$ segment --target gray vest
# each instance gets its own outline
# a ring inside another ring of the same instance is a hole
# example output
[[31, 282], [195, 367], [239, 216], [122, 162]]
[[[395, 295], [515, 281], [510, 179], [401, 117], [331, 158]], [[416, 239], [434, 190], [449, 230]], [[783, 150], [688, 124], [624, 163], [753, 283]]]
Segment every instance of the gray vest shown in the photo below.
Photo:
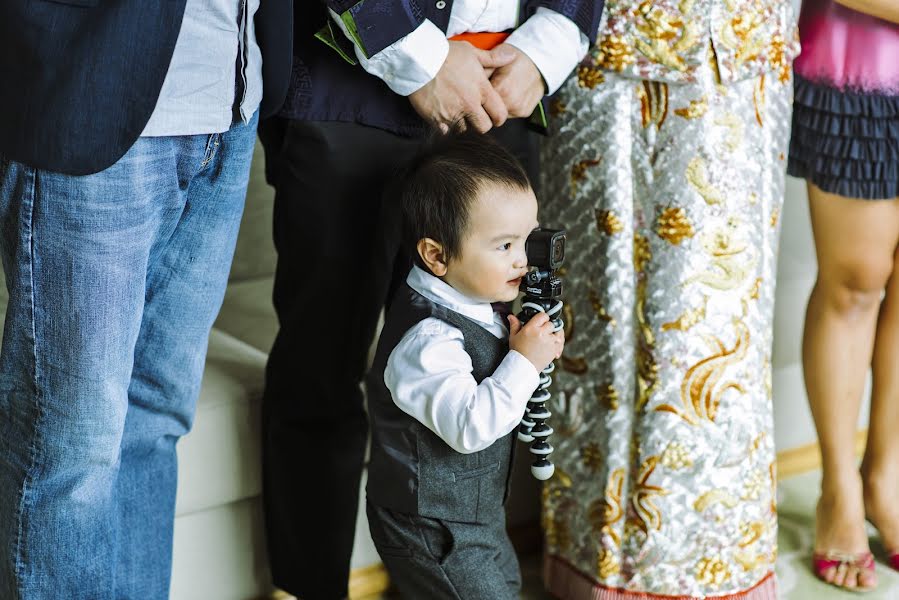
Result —
[[454, 450], [425, 426], [398, 408], [384, 382], [384, 373], [389, 356], [407, 331], [428, 317], [438, 318], [458, 328], [463, 333], [465, 350], [471, 356], [474, 378], [479, 383], [493, 373], [508, 352], [508, 341], [496, 337], [472, 320], [430, 301], [404, 284], [397, 292], [386, 319], [372, 368], [366, 380], [369, 415], [372, 427], [372, 443], [367, 486], [368, 499], [377, 505], [400, 512], [451, 521], [485, 523], [501, 517], [503, 504], [508, 494], [510, 468], [514, 449], [514, 432], [503, 437], [484, 450], [469, 454], [462, 454]]

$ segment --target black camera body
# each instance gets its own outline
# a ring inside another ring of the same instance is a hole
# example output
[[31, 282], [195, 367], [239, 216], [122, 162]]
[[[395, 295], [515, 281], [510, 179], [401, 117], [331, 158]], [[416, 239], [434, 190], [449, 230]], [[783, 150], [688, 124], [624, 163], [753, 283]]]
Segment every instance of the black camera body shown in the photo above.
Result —
[[[526, 241], [527, 264], [532, 268], [522, 279], [520, 289], [524, 294], [518, 319], [523, 323], [542, 312], [547, 314], [555, 332], [563, 330], [562, 303], [558, 298], [562, 292], [562, 282], [556, 273], [564, 261], [566, 236], [564, 230], [538, 228], [531, 232]], [[530, 452], [538, 457], [532, 464], [531, 471], [535, 478], [542, 481], [549, 479], [554, 474], [554, 466], [548, 457], [554, 451], [547, 439], [554, 431], [545, 421], [552, 415], [545, 405], [551, 396], [548, 388], [552, 381], [551, 374], [556, 366], [551, 363], [540, 372], [540, 382], [528, 402], [526, 411], [520, 423], [517, 436], [520, 441], [530, 443]]]
[[527, 295], [543, 299], [551, 299], [562, 295], [562, 281], [556, 274], [556, 270], [560, 268], [564, 260], [566, 235], [564, 230], [539, 228], [532, 231], [526, 241], [526, 252], [529, 266], [535, 267], [524, 276], [520, 285], [520, 290]]

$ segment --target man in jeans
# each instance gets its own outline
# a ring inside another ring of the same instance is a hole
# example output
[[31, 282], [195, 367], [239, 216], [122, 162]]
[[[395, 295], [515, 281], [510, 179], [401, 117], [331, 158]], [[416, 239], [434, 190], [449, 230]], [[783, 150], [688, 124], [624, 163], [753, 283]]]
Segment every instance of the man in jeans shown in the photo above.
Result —
[[3, 600], [78, 599], [154, 600], [168, 598], [176, 476], [175, 442], [191, 427], [210, 327], [222, 300], [244, 200], [264, 81], [263, 113], [274, 111], [284, 98], [290, 66], [292, 0], [214, 0], [2, 0], [0, 16], [0, 249], [10, 297], [0, 359], [0, 596]]

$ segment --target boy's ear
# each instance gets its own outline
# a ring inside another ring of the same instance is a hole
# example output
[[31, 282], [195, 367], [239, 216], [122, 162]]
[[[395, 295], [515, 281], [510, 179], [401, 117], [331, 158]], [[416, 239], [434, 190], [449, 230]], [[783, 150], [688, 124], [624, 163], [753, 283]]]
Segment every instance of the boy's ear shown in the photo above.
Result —
[[442, 244], [430, 238], [423, 238], [418, 241], [416, 247], [417, 251], [422, 261], [435, 276], [440, 277], [444, 276], [447, 270], [447, 266], [444, 257]]

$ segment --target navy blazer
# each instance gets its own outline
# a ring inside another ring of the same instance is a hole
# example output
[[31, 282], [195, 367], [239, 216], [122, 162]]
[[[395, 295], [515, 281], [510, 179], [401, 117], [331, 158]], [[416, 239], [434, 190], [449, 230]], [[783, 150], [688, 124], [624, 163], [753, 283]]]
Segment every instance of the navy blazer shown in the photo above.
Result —
[[[359, 45], [369, 57], [416, 29], [426, 18], [445, 31], [449, 22], [453, 0], [319, 0], [306, 3], [304, 22], [296, 26], [291, 80], [284, 106], [279, 114], [285, 118], [308, 121], [336, 121], [351, 122], [382, 129], [398, 135], [413, 137], [423, 134], [428, 127], [412, 108], [407, 98], [396, 94], [381, 80], [342, 59], [338, 53], [314, 37], [315, 31], [327, 22], [326, 5], [352, 23]], [[572, 19], [591, 42], [595, 41], [604, 4], [603, 0], [521, 0], [523, 20], [542, 7], [549, 8]], [[344, 50], [351, 54], [353, 49], [348, 45]], [[335, 25], [333, 30], [342, 35]]]
[[[116, 162], [138, 138], [153, 112], [173, 52], [187, 0], [0, 0], [0, 157], [22, 162], [38, 168], [78, 175], [99, 172]], [[263, 117], [276, 111], [284, 100], [290, 73], [292, 37], [292, 0], [262, 0], [254, 23], [263, 57], [264, 94], [260, 113]]]

